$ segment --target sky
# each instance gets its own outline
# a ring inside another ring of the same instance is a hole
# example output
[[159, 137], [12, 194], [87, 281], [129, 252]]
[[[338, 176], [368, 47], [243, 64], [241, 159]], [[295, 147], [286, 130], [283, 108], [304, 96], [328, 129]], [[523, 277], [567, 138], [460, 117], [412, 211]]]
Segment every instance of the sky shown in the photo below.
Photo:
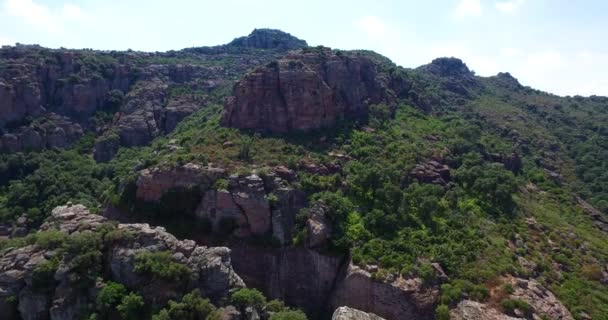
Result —
[[508, 71], [523, 84], [559, 95], [608, 95], [608, 0], [375, 0], [371, 1], [313, 0], [299, 1], [277, 0], [54, 0], [0, 0], [0, 45], [17, 43], [38, 44], [48, 47], [86, 48], [116, 50], [166, 51], [188, 47], [224, 44], [239, 36], [247, 35], [255, 28], [278, 28], [307, 41], [309, 45], [323, 45], [340, 49], [369, 49], [385, 55], [401, 66], [413, 68], [425, 64], [438, 57], [451, 56], [460, 58], [478, 75], [489, 76]]

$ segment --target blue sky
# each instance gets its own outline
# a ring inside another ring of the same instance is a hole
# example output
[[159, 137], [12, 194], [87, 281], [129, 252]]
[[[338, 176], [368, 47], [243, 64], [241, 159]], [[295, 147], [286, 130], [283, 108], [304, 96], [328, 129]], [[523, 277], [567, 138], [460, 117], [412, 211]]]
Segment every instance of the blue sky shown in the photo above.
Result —
[[50, 47], [57, 47], [162, 51], [194, 46], [223, 44], [258, 27], [279, 28], [305, 40], [312, 45], [323, 45], [344, 49], [371, 49], [387, 56], [402, 66], [415, 67], [429, 62], [437, 56], [455, 56], [461, 58], [479, 75], [488, 76], [501, 71], [509, 71], [525, 85], [562, 95], [608, 95], [608, 0], [445, 0], [427, 1], [399, 0], [351, 1], [223, 0], [210, 1], [200, 0], [147, 1], [133, 0], [0, 0], [0, 44], [35, 43]]

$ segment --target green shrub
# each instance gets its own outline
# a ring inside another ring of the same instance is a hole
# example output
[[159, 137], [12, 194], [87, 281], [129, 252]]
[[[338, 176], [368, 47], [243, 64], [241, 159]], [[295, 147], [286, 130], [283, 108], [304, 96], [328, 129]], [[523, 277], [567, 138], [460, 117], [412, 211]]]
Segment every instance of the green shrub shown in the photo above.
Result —
[[278, 312], [282, 311], [286, 309], [285, 303], [282, 301], [275, 299], [270, 301], [266, 304], [266, 310], [270, 312]]
[[215, 311], [215, 307], [210, 303], [208, 299], [203, 299], [199, 291], [195, 290], [182, 298], [181, 302], [169, 301], [168, 306], [152, 317], [153, 320], [204, 320]]
[[65, 233], [60, 231], [52, 230], [46, 231], [40, 232], [35, 235], [36, 239], [36, 245], [46, 250], [50, 250], [62, 247], [68, 237]]
[[231, 302], [236, 306], [243, 309], [250, 306], [252, 307], [259, 308], [263, 306], [266, 302], [266, 298], [261, 292], [256, 289], [242, 288], [232, 294], [231, 298]]
[[449, 309], [447, 305], [443, 305], [443, 304], [437, 307], [435, 311], [435, 315], [437, 320], [449, 320], [450, 318]]
[[160, 279], [176, 281], [181, 281], [187, 279], [192, 271], [185, 265], [180, 263], [174, 262], [171, 257], [171, 253], [167, 251], [156, 251], [158, 252], [141, 251], [135, 258], [135, 271], [139, 273], [149, 274], [155, 278]]
[[506, 299], [501, 302], [501, 305], [505, 313], [509, 314], [514, 315], [515, 308], [521, 311], [525, 314], [529, 314], [531, 310], [531, 306], [526, 302], [522, 300], [518, 299]]
[[84, 286], [87, 286], [96, 279], [97, 275], [101, 272], [102, 266], [102, 259], [103, 255], [101, 251], [103, 247], [102, 236], [104, 235], [100, 232], [92, 232], [86, 231], [74, 235], [70, 235], [62, 248], [62, 250], [67, 257], [71, 267], [79, 277], [76, 281]]
[[121, 299], [121, 304], [116, 307], [121, 316], [125, 320], [137, 320], [142, 318], [142, 313], [144, 305], [144, 299], [139, 295], [134, 293], [130, 293], [129, 295], [124, 296], [122, 300]]
[[305, 313], [299, 310], [290, 310], [286, 311], [282, 311], [275, 313], [274, 313], [270, 316], [270, 320], [307, 320], [307, 317]]
[[96, 301], [97, 305], [97, 309], [103, 314], [108, 312], [120, 304], [124, 298], [127, 294], [127, 289], [121, 284], [113, 282], [109, 282], [98, 293]]

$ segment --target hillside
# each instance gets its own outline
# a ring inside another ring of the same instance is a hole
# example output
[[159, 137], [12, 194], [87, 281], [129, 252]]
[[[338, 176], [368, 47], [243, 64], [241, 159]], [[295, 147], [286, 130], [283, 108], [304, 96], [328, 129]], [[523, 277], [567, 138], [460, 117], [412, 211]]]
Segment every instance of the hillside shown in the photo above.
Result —
[[[310, 319], [374, 319], [608, 319], [608, 97], [561, 97], [524, 86], [508, 73], [479, 78], [458, 58], [440, 58], [415, 69], [401, 68], [377, 53], [306, 46], [306, 42], [278, 30], [256, 29], [250, 35], [216, 47], [200, 47], [160, 53], [54, 49], [23, 45], [0, 48], [0, 231], [3, 237], [0, 265], [0, 313], [11, 319], [135, 319], [303, 319], [302, 309]], [[66, 227], [74, 216], [84, 224]]]

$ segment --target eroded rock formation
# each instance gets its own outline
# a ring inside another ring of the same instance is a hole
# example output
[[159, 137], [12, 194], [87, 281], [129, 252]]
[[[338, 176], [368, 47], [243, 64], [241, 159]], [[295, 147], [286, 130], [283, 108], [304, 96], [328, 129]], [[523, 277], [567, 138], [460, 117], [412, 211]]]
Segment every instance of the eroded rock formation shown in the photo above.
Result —
[[[180, 241], [160, 227], [151, 227], [147, 224], [119, 224], [115, 229], [130, 236], [104, 242], [106, 254], [102, 255], [101, 265], [108, 266], [108, 270], [102, 271], [131, 290], [138, 290], [148, 303], [163, 303], [170, 299], [175, 299], [195, 288], [216, 302], [227, 296], [230, 290], [244, 286], [243, 281], [233, 270], [230, 261], [230, 250], [226, 248], [210, 248], [198, 246], [191, 240]], [[71, 261], [67, 258], [60, 260], [59, 265], [53, 276], [56, 283], [41, 291], [33, 278], [36, 268], [54, 257], [58, 252], [52, 248], [43, 248], [35, 244], [8, 250], [0, 260], [0, 309], [3, 319], [16, 319], [17, 315], [24, 319], [71, 319], [82, 317], [87, 305], [94, 301], [98, 287], [83, 289], [73, 283], [83, 271], [75, 269]], [[83, 205], [69, 205], [55, 208], [51, 216], [40, 229], [44, 231], [57, 230], [68, 235], [98, 232], [108, 224], [107, 218], [92, 214]], [[135, 271], [135, 257], [139, 252], [171, 251], [171, 259], [188, 267], [191, 273], [185, 283], [152, 278]]]
[[355, 54], [339, 54], [327, 48], [316, 49], [305, 49], [290, 53], [280, 60], [258, 68], [248, 74], [235, 85], [232, 97], [227, 99], [222, 120], [222, 125], [243, 129], [250, 129], [280, 133], [295, 131], [306, 131], [333, 126], [340, 118], [363, 119], [367, 117], [369, 104], [394, 103], [394, 96], [388, 88], [387, 81], [379, 74], [373, 61], [367, 57]]

